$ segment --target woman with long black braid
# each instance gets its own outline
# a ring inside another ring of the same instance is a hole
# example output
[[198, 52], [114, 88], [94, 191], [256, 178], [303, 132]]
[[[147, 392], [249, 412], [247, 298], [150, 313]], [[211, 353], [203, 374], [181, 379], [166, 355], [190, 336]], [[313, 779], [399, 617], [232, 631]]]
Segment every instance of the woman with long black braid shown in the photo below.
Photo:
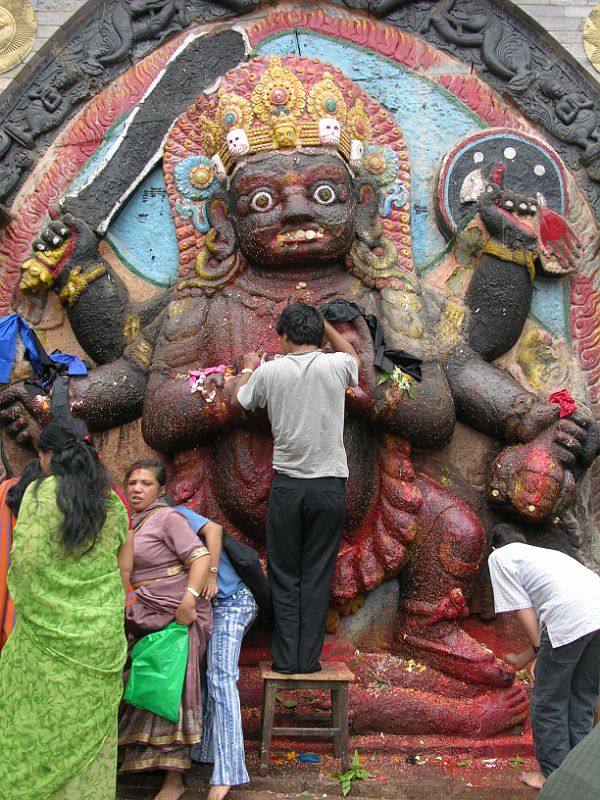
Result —
[[31, 485], [24, 494], [15, 531], [8, 584], [15, 605], [17, 622], [0, 658], [0, 739], [3, 748], [0, 763], [0, 794], [12, 800], [114, 800], [116, 783], [117, 712], [122, 690], [121, 674], [126, 655], [124, 628], [124, 599], [132, 563], [132, 551], [128, 536], [128, 516], [122, 502], [110, 488], [107, 475], [83, 423], [76, 420], [52, 422], [40, 433], [38, 448], [41, 466], [47, 477]]

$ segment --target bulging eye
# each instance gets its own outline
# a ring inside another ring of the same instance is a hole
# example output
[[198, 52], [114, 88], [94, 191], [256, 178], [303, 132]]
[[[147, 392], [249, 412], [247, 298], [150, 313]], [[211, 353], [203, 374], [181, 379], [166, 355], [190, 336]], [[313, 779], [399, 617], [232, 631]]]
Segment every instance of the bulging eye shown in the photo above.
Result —
[[313, 194], [313, 198], [319, 203], [325, 205], [331, 204], [335, 201], [336, 197], [336, 193], [330, 185], [326, 184], [320, 184], [315, 190]]
[[275, 203], [270, 193], [264, 190], [260, 190], [252, 197], [250, 205], [255, 210], [259, 212], [265, 212], [271, 209]]

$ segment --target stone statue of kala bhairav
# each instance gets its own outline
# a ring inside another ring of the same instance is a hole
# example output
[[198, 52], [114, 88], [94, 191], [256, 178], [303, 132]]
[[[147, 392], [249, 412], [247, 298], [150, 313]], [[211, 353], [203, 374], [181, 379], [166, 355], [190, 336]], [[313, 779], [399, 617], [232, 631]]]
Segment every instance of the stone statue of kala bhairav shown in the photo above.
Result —
[[[536, 273], [559, 279], [577, 267], [580, 242], [565, 220], [542, 206], [541, 199], [519, 195], [504, 186], [501, 165], [487, 175], [470, 175], [463, 194], [481, 234], [481, 255], [463, 300], [423, 287], [414, 272], [411, 246], [409, 157], [402, 133], [390, 113], [335, 67], [315, 60], [288, 56], [255, 58], [230, 71], [175, 121], [164, 144], [163, 169], [176, 227], [180, 258], [179, 279], [169, 294], [147, 308], [130, 343], [120, 335], [134, 310], [125, 287], [98, 253], [98, 239], [82, 220], [68, 216], [54, 220], [36, 242], [32, 259], [23, 265], [22, 290], [55, 289], [60, 295], [77, 338], [98, 366], [70, 383], [71, 407], [95, 429], [107, 429], [141, 415], [144, 441], [168, 457], [171, 494], [259, 548], [263, 546], [267, 498], [271, 481], [271, 439], [267, 416], [242, 414], [232, 401], [242, 357], [247, 351], [278, 353], [277, 317], [289, 301], [319, 305], [340, 297], [358, 304], [379, 319], [386, 344], [422, 359], [422, 381], [396, 368], [390, 376], [375, 368], [373, 339], [363, 316], [338, 326], [362, 358], [359, 386], [347, 392], [345, 437], [349, 464], [346, 523], [332, 588], [332, 626], [382, 583], [398, 575], [401, 590], [397, 634], [390, 651], [421, 661], [456, 700], [450, 704], [439, 699], [435, 682], [424, 673], [417, 692], [407, 692], [406, 674], [393, 657], [363, 661], [363, 668], [384, 670], [388, 692], [369, 696], [359, 685], [353, 688], [354, 729], [492, 734], [524, 718], [527, 706], [522, 689], [513, 685], [514, 670], [460, 628], [484, 554], [485, 534], [477, 513], [449, 487], [416, 467], [413, 451], [437, 451], [452, 440], [457, 420], [506, 444], [494, 465], [487, 498], [508, 513], [540, 523], [570, 504], [577, 474], [595, 458], [598, 436], [590, 417], [580, 411], [561, 419], [559, 406], [533, 394], [492, 362], [516, 344], [528, 316]], [[46, 412], [15, 385], [4, 392], [0, 419], [25, 447], [32, 432], [28, 420]], [[192, 199], [206, 223], [204, 228], [174, 212], [178, 203]]]

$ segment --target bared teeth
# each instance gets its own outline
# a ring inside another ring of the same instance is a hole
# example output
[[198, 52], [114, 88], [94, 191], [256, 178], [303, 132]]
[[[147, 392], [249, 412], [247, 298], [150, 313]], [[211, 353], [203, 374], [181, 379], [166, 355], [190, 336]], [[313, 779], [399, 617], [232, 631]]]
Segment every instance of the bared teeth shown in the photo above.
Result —
[[304, 240], [307, 241], [311, 241], [323, 238], [323, 229], [319, 228], [318, 230], [310, 229], [306, 230], [300, 229], [279, 234], [276, 236], [278, 243], [296, 242]]

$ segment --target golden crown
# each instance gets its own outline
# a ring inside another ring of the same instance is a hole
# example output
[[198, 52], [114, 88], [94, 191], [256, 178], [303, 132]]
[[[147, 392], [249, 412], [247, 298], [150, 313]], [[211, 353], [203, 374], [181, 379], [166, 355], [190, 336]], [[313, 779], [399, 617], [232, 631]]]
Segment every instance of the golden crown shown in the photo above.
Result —
[[215, 92], [208, 93], [196, 104], [200, 115], [196, 123], [198, 135], [205, 153], [211, 158], [217, 176], [222, 180], [233, 171], [236, 162], [252, 154], [280, 149], [323, 146], [338, 152], [355, 171], [360, 168], [364, 148], [371, 140], [371, 127], [364, 103], [348, 90], [348, 82], [338, 70], [315, 60], [292, 58], [288, 67], [278, 56], [253, 60], [248, 66], [245, 82], [240, 80], [240, 71], [236, 71], [237, 83], [230, 85], [226, 76]]

